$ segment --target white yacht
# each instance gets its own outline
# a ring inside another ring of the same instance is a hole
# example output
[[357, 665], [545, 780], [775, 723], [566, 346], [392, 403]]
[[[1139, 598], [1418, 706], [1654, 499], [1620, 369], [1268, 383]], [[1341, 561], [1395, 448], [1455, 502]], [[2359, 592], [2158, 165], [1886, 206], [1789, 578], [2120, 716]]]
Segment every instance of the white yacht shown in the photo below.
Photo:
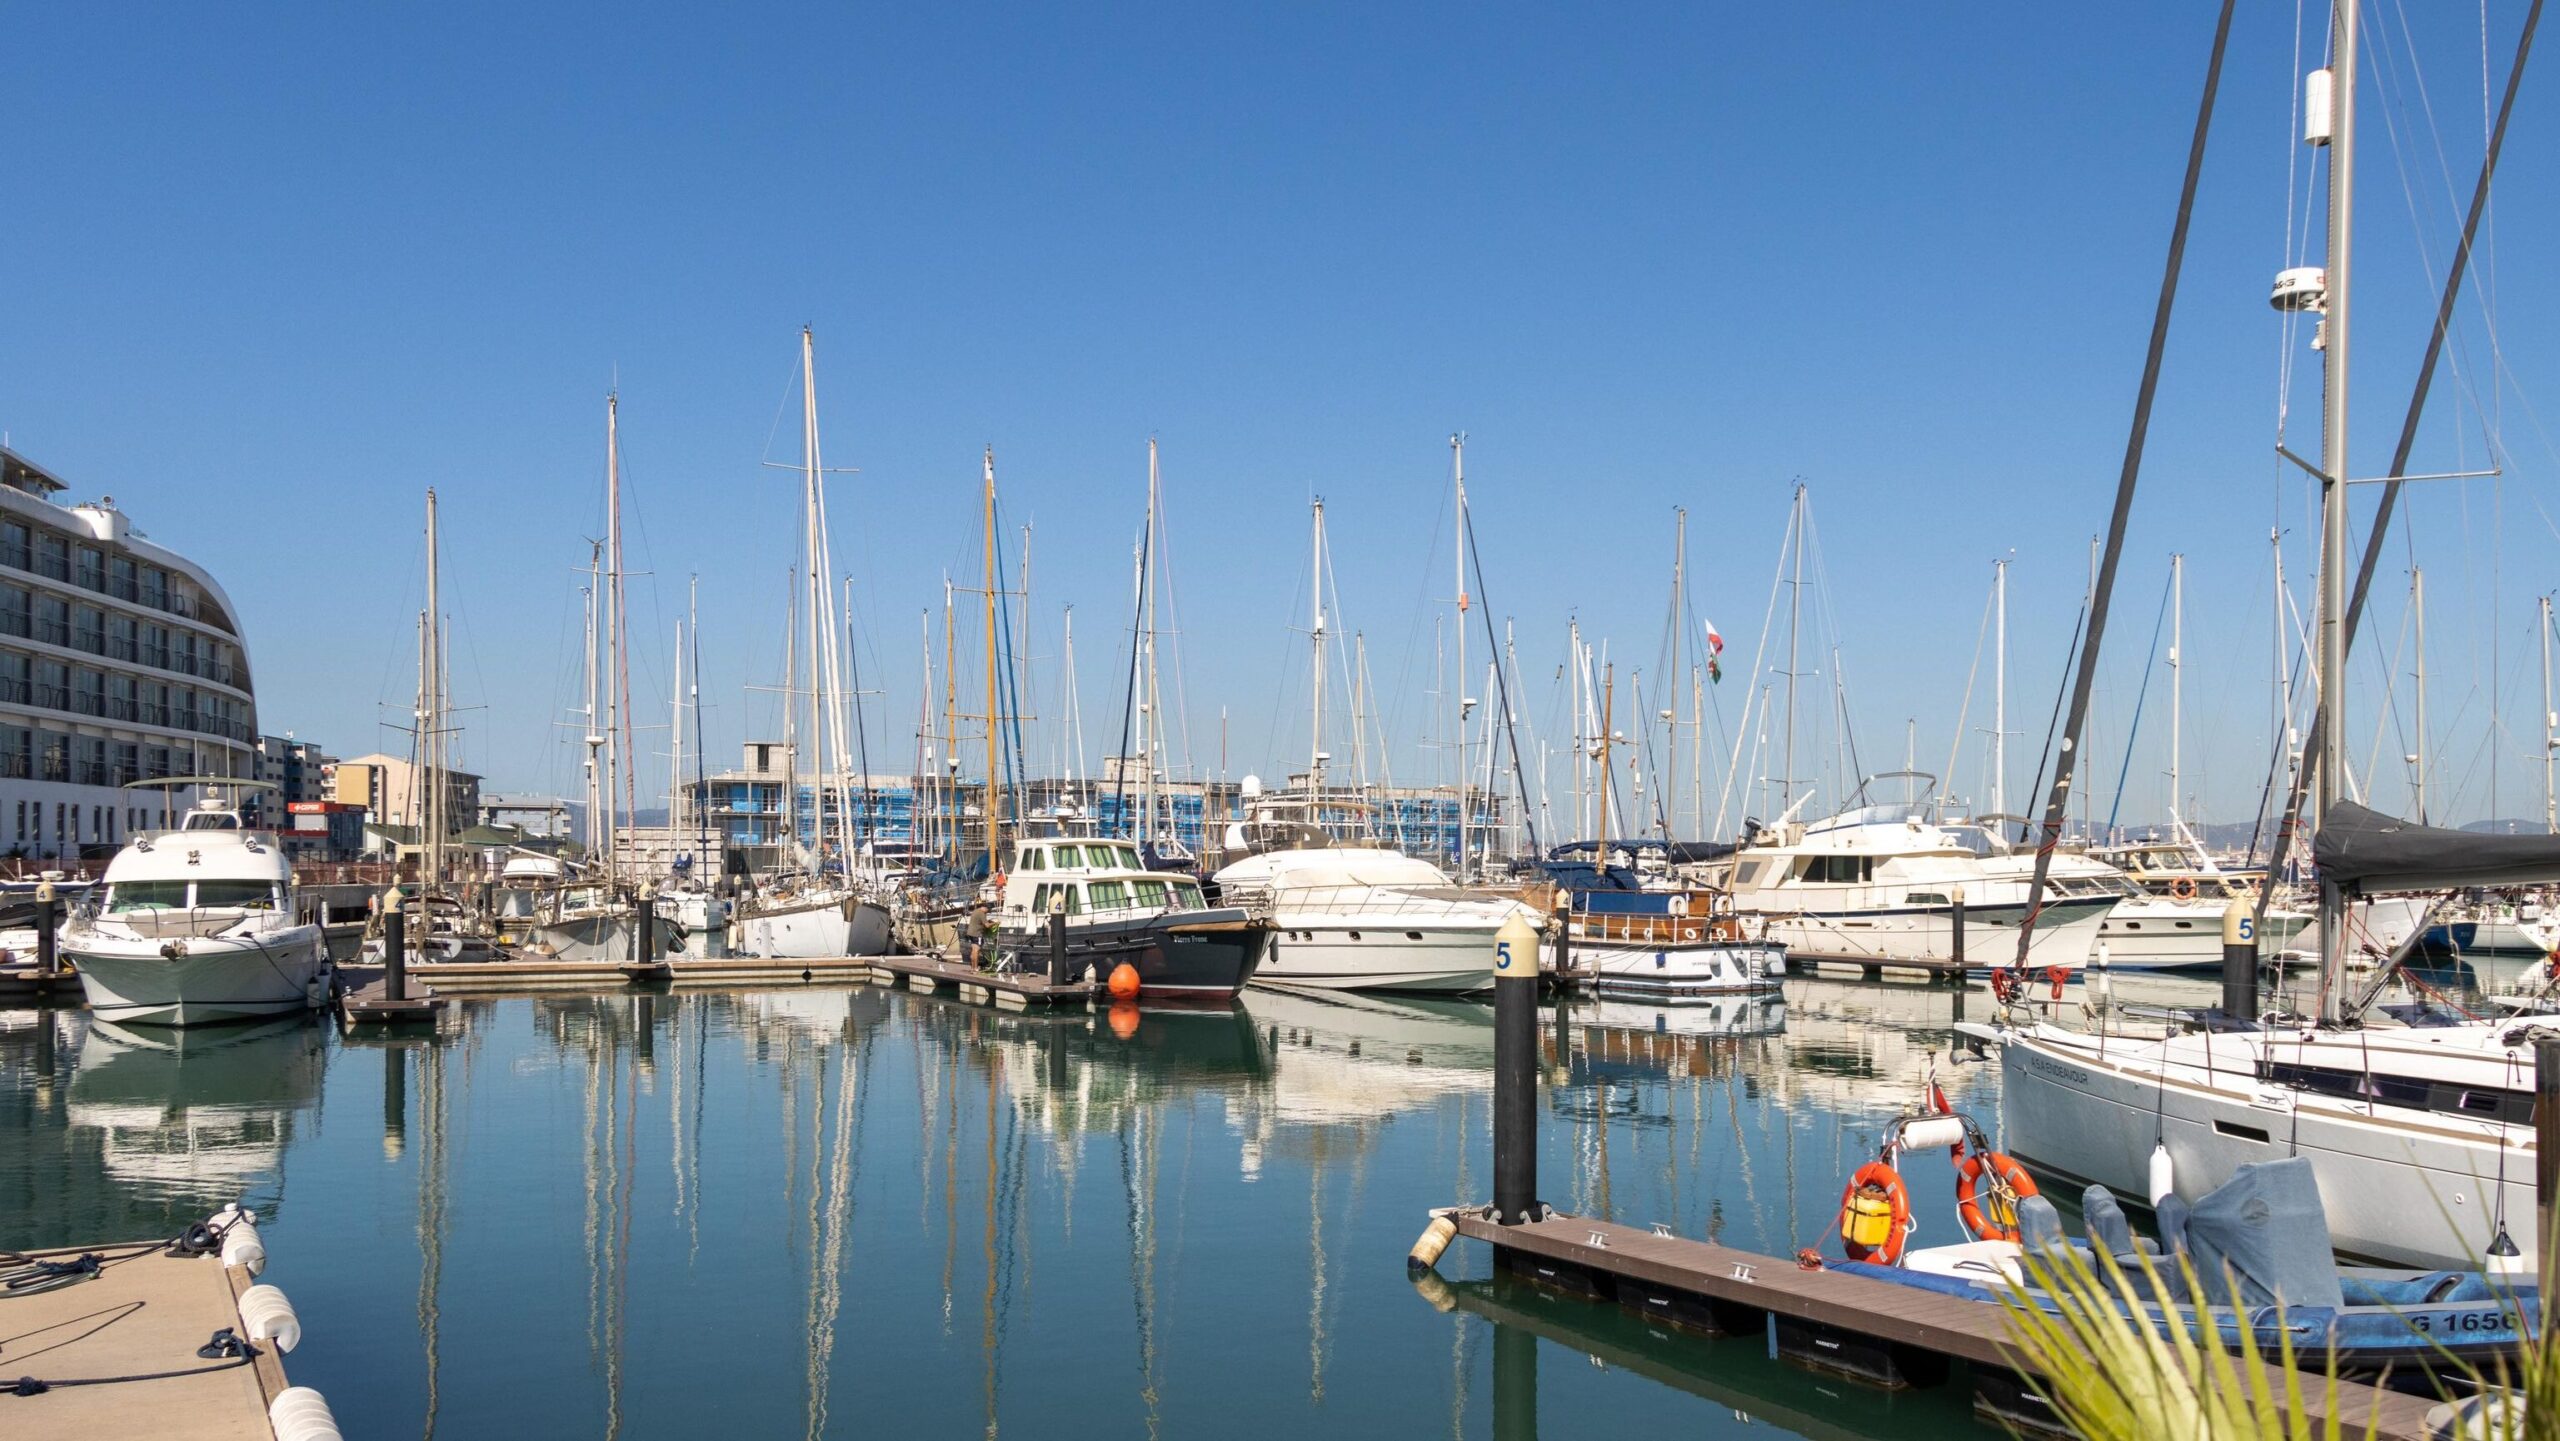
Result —
[[[2174, 840], [2161, 839], [2092, 850], [2093, 858], [2122, 870], [2139, 893], [2120, 903], [2103, 921], [2100, 934], [2107, 946], [2107, 964], [2114, 970], [2210, 969], [2221, 962], [2221, 917], [2233, 899], [2255, 902], [2259, 873], [2225, 870], [2188, 836]], [[2258, 932], [2261, 953], [2274, 955], [2295, 945], [2315, 918], [2297, 907], [2270, 905]]]
[[1717, 893], [1706, 890], [1682, 890], [1667, 893], [1593, 891], [1574, 894], [1569, 959], [1572, 975], [1559, 980], [1580, 980], [1598, 995], [1669, 999], [1777, 990], [1787, 970], [1785, 947], [1772, 941], [1748, 939]]
[[217, 792], [211, 792], [177, 830], [140, 832], [110, 861], [95, 905], [85, 907], [61, 931], [62, 953], [79, 973], [90, 1009], [103, 1020], [178, 1025], [295, 1013], [328, 1005], [334, 976], [321, 926], [297, 919], [293, 871], [273, 833], [249, 829]]
[[[1865, 805], [1810, 824], [1790, 821], [1754, 831], [1732, 855], [1729, 887], [1736, 916], [1753, 936], [1782, 943], [1792, 957], [1886, 964], [1905, 962], [1945, 964], [1952, 960], [1955, 904], [1964, 901], [1967, 929], [1965, 959], [1973, 969], [2003, 969], [2017, 964], [2016, 933], [2026, 909], [2034, 857], [1998, 853], [1998, 843], [1976, 826], [1936, 824], [1924, 802]], [[2088, 961], [2107, 914], [2133, 893], [2121, 873], [2079, 854], [2055, 854], [2026, 960], [2029, 968], [2077, 968]]]
[[1539, 925], [1540, 918], [1521, 902], [1463, 890], [1434, 865], [1386, 848], [1332, 844], [1303, 849], [1269, 851], [1231, 862], [1213, 876], [1223, 902], [1268, 911], [1274, 930], [1255, 980], [1264, 984], [1339, 991], [1471, 992], [1492, 985], [1496, 932], [1515, 914]]

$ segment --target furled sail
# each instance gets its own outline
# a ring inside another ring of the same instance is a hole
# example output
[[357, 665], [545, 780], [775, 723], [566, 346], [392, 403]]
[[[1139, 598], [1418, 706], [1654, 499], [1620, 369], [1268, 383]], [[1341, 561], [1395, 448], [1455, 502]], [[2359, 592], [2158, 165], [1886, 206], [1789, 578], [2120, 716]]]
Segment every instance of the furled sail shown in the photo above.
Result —
[[2416, 824], [2343, 800], [2333, 806], [2316, 835], [2314, 854], [2320, 871], [2351, 891], [2364, 894], [2560, 882], [2560, 837], [2544, 835], [2503, 836]]

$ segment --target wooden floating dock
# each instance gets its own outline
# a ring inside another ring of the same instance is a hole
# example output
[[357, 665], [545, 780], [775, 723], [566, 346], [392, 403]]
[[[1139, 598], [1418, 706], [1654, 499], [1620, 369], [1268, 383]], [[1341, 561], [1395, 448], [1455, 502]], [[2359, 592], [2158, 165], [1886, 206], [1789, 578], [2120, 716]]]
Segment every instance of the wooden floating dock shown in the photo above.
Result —
[[[2059, 1424], [2018, 1369], [2007, 1316], [2000, 1306], [1828, 1270], [1804, 1271], [1795, 1262], [1612, 1223], [1560, 1215], [1524, 1225], [1496, 1225], [1479, 1208], [1449, 1212], [1459, 1234], [1492, 1244], [1499, 1266], [1542, 1287], [1616, 1305], [1659, 1323], [1706, 1336], [1771, 1337], [1785, 1358], [1886, 1387], [1944, 1384], [1959, 1360], [1971, 1370], [1977, 1405], [2036, 1429], [2057, 1430]], [[2333, 1401], [2323, 1379], [2303, 1389], [2306, 1416], [2323, 1421], [2334, 1409], [2350, 1435], [2372, 1422], [2378, 1437], [2414, 1441], [2431, 1436], [2426, 1414], [2437, 1404], [2432, 1399], [2339, 1379]], [[2274, 1395], [2286, 1394], [2282, 1368], [2268, 1365]]]
[[[243, 1268], [226, 1268], [216, 1255], [174, 1256], [155, 1248], [130, 1257], [138, 1243], [85, 1248], [109, 1259], [94, 1277], [49, 1290], [14, 1294], [8, 1302], [3, 1387], [26, 1375], [54, 1385], [38, 1394], [0, 1395], [0, 1432], [25, 1437], [151, 1437], [158, 1441], [273, 1441], [269, 1407], [287, 1386], [278, 1348], [272, 1341], [256, 1342], [257, 1357], [243, 1365], [197, 1354], [220, 1329], [246, 1335], [237, 1300], [253, 1283]], [[58, 1385], [81, 1378], [153, 1375], [164, 1372], [196, 1373], [105, 1385]], [[56, 1262], [77, 1259], [83, 1248], [32, 1253]]]
[[49, 974], [44, 973], [32, 962], [13, 962], [0, 966], [0, 1003], [23, 1004], [50, 1001], [79, 1001], [82, 997], [82, 987], [77, 973], [64, 966]]
[[922, 953], [871, 958], [876, 975], [894, 980], [903, 979], [911, 988], [926, 992], [955, 987], [966, 1000], [991, 1002], [999, 1006], [1018, 1009], [1034, 1005], [1087, 1004], [1108, 996], [1107, 984], [1101, 980], [1053, 982], [1044, 974], [1035, 972], [990, 972], [940, 953]]
[[404, 997], [395, 1001], [387, 995], [387, 981], [377, 969], [347, 977], [356, 983], [339, 997], [339, 1015], [344, 1026], [432, 1023], [447, 1003], [428, 986], [411, 977], [404, 987]]
[[409, 978], [447, 994], [556, 990], [612, 990], [635, 986], [703, 987], [814, 983], [859, 984], [869, 979], [877, 958], [854, 957], [790, 959], [748, 957], [648, 962], [538, 959], [411, 964]]

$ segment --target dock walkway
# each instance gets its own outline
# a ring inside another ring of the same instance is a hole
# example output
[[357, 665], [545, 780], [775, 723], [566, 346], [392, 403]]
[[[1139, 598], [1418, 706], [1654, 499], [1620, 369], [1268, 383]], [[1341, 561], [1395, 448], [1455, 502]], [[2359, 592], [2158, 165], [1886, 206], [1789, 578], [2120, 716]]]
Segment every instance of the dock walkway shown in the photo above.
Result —
[[[258, 1354], [245, 1362], [197, 1354], [219, 1330], [246, 1335], [237, 1299], [252, 1284], [244, 1269], [226, 1268], [216, 1255], [174, 1256], [150, 1242], [29, 1253], [54, 1262], [76, 1259], [86, 1250], [106, 1259], [94, 1277], [47, 1290], [13, 1293], [0, 1328], [0, 1389], [29, 1376], [49, 1385], [35, 1395], [0, 1392], [0, 1434], [29, 1437], [151, 1437], [158, 1441], [273, 1441], [269, 1407], [287, 1385], [277, 1346], [271, 1341], [255, 1342]], [[88, 1378], [154, 1376], [177, 1373], [156, 1379], [89, 1385], [63, 1384]]]
[[[1499, 1265], [1544, 1287], [1615, 1304], [1650, 1319], [1701, 1334], [1761, 1337], [1773, 1332], [1782, 1356], [1883, 1385], [1934, 1385], [1946, 1381], [1951, 1360], [1969, 1363], [1980, 1401], [2024, 1423], [2051, 1430], [2055, 1423], [2030, 1386], [2019, 1382], [2007, 1315], [2001, 1307], [1828, 1270], [1803, 1270], [1794, 1262], [1604, 1221], [1560, 1215], [1524, 1225], [1498, 1225], [1476, 1209], [1449, 1213], [1460, 1235], [1492, 1244]], [[2353, 1435], [2370, 1419], [2379, 1438], [2418, 1441], [2431, 1435], [2426, 1416], [2436, 1403], [2426, 1398], [2341, 1379], [2332, 1402], [2317, 1379], [2303, 1388], [2304, 1410], [2315, 1421], [2335, 1411]], [[2282, 1368], [2268, 1366], [2275, 1395], [2286, 1395]]]
[[905, 980], [911, 988], [921, 990], [958, 989], [965, 999], [990, 1000], [1000, 1006], [1020, 1008], [1035, 1005], [1086, 1004], [1109, 995], [1105, 981], [1073, 979], [1056, 983], [1040, 972], [990, 972], [939, 952], [876, 957], [870, 962], [878, 972]]

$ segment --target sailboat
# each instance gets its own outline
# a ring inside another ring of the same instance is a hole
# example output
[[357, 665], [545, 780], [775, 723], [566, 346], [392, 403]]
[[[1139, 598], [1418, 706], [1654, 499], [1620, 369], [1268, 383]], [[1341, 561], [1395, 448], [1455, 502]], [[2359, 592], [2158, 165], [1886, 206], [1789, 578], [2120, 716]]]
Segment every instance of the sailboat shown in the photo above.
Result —
[[[737, 923], [746, 953], [771, 958], [807, 959], [887, 954], [892, 942], [888, 905], [859, 881], [849, 843], [852, 832], [852, 763], [841, 668], [829, 591], [832, 573], [819, 445], [812, 331], [804, 326], [801, 338], [804, 412], [803, 513], [808, 686], [803, 690], [796, 663], [786, 678], [786, 721], [805, 695], [807, 732], [822, 761], [812, 776], [814, 804], [802, 866], [796, 873], [768, 878], [737, 907]], [[799, 792], [797, 746], [784, 746], [793, 771], [784, 784], [784, 805], [794, 813], [785, 848], [803, 846], [796, 816]]]
[[[2535, 1244], [2532, 1025], [2512, 1022], [2437, 1024], [2414, 1008], [2400, 1027], [2366, 1017], [2382, 979], [2349, 996], [2344, 975], [2348, 905], [2359, 896], [2548, 882], [2560, 876], [2560, 838], [2486, 836], [2405, 823], [2344, 798], [2343, 714], [2348, 636], [2347, 377], [2359, 6], [2334, 7], [2331, 67], [2312, 76], [2306, 140], [2328, 149], [2327, 267], [2284, 271], [2271, 297], [2277, 309], [2318, 315], [2325, 372], [2320, 465], [2323, 508], [2316, 776], [2322, 1013], [2318, 1023], [2215, 1013], [2162, 1037], [2089, 1034], [2013, 1016], [1958, 1028], [1977, 1049], [2000, 1057], [2007, 1145], [2035, 1167], [2153, 1203], [2206, 1196], [2254, 1161], [2309, 1157], [2337, 1252], [2394, 1266], [2515, 1268], [2530, 1275]], [[2435, 324], [2440, 347], [2521, 73], [2521, 46]], [[2390, 475], [2403, 475], [2419, 412], [2414, 403]]]

